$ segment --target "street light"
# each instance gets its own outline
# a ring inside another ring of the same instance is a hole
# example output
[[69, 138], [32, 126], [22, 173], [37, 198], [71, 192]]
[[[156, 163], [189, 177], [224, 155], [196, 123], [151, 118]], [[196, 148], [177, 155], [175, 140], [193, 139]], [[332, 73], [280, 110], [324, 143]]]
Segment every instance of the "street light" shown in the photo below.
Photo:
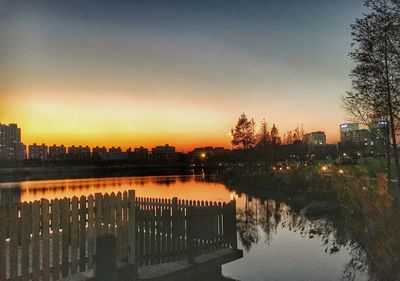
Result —
[[236, 201], [238, 197], [238, 195], [234, 190], [230, 195], [230, 199], [233, 200], [235, 200]]

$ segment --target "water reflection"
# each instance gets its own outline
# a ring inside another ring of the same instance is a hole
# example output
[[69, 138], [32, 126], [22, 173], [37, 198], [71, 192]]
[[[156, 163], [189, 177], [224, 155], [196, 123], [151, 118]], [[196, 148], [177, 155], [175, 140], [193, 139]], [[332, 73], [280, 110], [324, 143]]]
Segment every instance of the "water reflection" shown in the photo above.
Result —
[[[282, 232], [286, 232], [297, 233], [297, 237], [298, 243], [303, 243], [307, 239], [315, 239], [319, 241], [325, 255], [345, 254], [347, 260], [343, 268], [343, 273], [340, 280], [366, 280], [368, 269], [365, 250], [342, 228], [338, 228], [337, 221], [336, 222], [327, 217], [319, 218], [308, 218], [301, 212], [296, 212], [290, 208], [287, 204], [279, 201], [270, 199], [264, 200], [255, 199], [250, 196], [244, 195], [245, 199], [244, 206], [237, 209], [237, 225], [238, 235], [241, 243], [246, 252], [251, 254], [253, 247], [259, 247], [263, 244], [269, 245], [273, 244], [273, 237], [277, 237], [282, 236]], [[369, 280], [376, 280], [371, 272]]]
[[137, 196], [170, 198], [176, 197], [184, 199], [195, 200], [206, 200], [227, 202], [230, 201], [230, 193], [223, 184], [212, 181], [212, 178], [205, 178], [202, 176], [156, 176], [152, 177], [130, 177], [108, 178], [67, 179], [63, 180], [34, 181], [30, 181], [11, 183], [0, 183], [0, 193], [3, 203], [20, 202], [27, 202], [37, 200], [42, 198], [51, 199], [76, 196], [78, 197], [98, 193], [103, 193], [122, 192], [135, 189]]

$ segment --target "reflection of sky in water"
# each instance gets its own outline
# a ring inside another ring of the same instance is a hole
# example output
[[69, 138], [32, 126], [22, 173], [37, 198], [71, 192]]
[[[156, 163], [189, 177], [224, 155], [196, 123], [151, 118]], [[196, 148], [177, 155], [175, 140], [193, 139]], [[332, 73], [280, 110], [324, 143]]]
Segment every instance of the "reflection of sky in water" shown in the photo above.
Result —
[[[299, 233], [278, 227], [276, 235], [274, 232], [272, 239], [269, 244], [266, 242], [267, 236], [259, 227], [259, 239], [249, 252], [244, 251], [244, 258], [225, 265], [223, 267], [223, 274], [238, 280], [267, 281], [284, 281], [291, 280], [302, 281], [341, 280], [345, 266], [351, 259], [351, 257], [346, 249], [342, 249], [337, 253], [330, 255], [324, 252], [323, 242], [317, 236], [311, 239], [306, 236], [302, 237]], [[357, 276], [355, 280], [367, 280], [366, 276]], [[244, 248], [240, 242], [237, 247]]]
[[[292, 227], [293, 219], [289, 208], [283, 204], [279, 206], [272, 200], [265, 201], [263, 205], [257, 200], [248, 200], [245, 195], [239, 195], [237, 200], [238, 232], [239, 248], [244, 249], [244, 258], [230, 263], [223, 266], [223, 275], [242, 281], [250, 281], [269, 280], [273, 281], [286, 280], [306, 281], [319, 280], [341, 280], [346, 265], [351, 259], [348, 249], [341, 248], [339, 252], [333, 254], [325, 253], [324, 238], [315, 234], [311, 239], [307, 233], [302, 233], [298, 227]], [[181, 199], [228, 202], [233, 194], [223, 184], [207, 181], [203, 177], [185, 176], [162, 176], [160, 177], [133, 177], [86, 179], [77, 179], [38, 181], [29, 181], [18, 183], [0, 183], [0, 191], [2, 202], [17, 201], [30, 201], [45, 198], [49, 199], [93, 194], [99, 192], [103, 193], [120, 192], [135, 189], [138, 197], [170, 198], [177, 197]], [[354, 280], [358, 281], [367, 279], [358, 272]], [[249, 240], [242, 244], [244, 235]], [[305, 221], [306, 228], [310, 226], [310, 222]]]
[[78, 196], [94, 194], [99, 192], [103, 193], [122, 192], [133, 189], [136, 190], [136, 195], [140, 197], [172, 198], [177, 197], [181, 199], [222, 201], [226, 202], [230, 200], [230, 193], [223, 184], [212, 182], [206, 182], [202, 177], [186, 176], [159, 176], [155, 177], [136, 177], [104, 178], [73, 179], [61, 180], [35, 181], [27, 181], [19, 183], [8, 183], [0, 184], [0, 188], [21, 188], [21, 201], [31, 201], [43, 198], [51, 199], [58, 198]]
[[[237, 209], [238, 247], [244, 250], [244, 258], [223, 266], [223, 274], [238, 280], [250, 280], [254, 281], [263, 280], [279, 281], [294, 280], [298, 281], [327, 280], [350, 280], [359, 281], [368, 279], [364, 272], [356, 271], [354, 279], [343, 279], [345, 268], [352, 259], [348, 248], [344, 247], [332, 254], [328, 254], [335, 246], [335, 240], [327, 221], [321, 220], [310, 221], [301, 216], [295, 216], [285, 204], [277, 204], [273, 199], [262, 202], [254, 199], [250, 201], [243, 200], [245, 204]], [[327, 226], [327, 232], [322, 236], [318, 226]]]

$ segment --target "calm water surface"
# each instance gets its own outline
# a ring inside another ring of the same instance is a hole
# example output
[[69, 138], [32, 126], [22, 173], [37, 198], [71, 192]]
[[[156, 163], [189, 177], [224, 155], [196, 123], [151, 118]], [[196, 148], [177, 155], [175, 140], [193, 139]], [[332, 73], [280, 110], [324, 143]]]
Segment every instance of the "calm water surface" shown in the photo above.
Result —
[[93, 194], [98, 192], [107, 193], [136, 189], [136, 196], [143, 197], [168, 198], [177, 197], [182, 199], [229, 202], [232, 198], [237, 198], [238, 242], [238, 247], [244, 250], [244, 257], [223, 266], [222, 271], [224, 276], [237, 280], [248, 281], [269, 280], [273, 281], [286, 280], [368, 280], [366, 273], [351, 266], [354, 255], [349, 248], [344, 247], [336, 248], [334, 242], [334, 231], [330, 230], [326, 234], [312, 232], [315, 225], [324, 226], [326, 222], [322, 220], [316, 221], [309, 221], [299, 215], [294, 214], [287, 205], [271, 200], [260, 200], [254, 199], [244, 194], [237, 195], [221, 183], [214, 182], [201, 176], [164, 176], [160, 177], [136, 177], [58, 180], [42, 181], [29, 181], [14, 183], [0, 183], [0, 202], [7, 202], [30, 201], [42, 198], [49, 199]]

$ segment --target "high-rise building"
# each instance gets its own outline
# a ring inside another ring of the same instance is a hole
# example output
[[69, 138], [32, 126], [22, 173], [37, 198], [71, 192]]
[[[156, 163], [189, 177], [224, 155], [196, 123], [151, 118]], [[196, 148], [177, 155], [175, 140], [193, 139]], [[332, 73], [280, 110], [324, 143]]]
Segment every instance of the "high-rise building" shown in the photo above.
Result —
[[149, 151], [147, 150], [149, 149], [142, 147], [144, 146], [141, 146], [137, 148], [134, 148], [134, 152], [135, 156], [139, 157], [143, 157], [148, 156]]
[[101, 158], [102, 156], [103, 155], [107, 153], [107, 148], [105, 146], [101, 147], [97, 146], [92, 149], [92, 155], [93, 159], [97, 160]]
[[47, 160], [48, 158], [48, 146], [44, 144], [38, 145], [35, 143], [31, 145], [29, 145], [28, 149], [29, 155], [29, 159], [38, 160]]
[[371, 133], [368, 129], [364, 129], [360, 128], [360, 124], [356, 123], [351, 123], [347, 124], [340, 124], [340, 136], [339, 149], [341, 153], [345, 153], [355, 155], [371, 155], [374, 148], [374, 144]]
[[25, 146], [21, 142], [21, 129], [15, 124], [8, 124], [8, 125], [0, 123], [0, 159], [9, 160], [21, 160], [25, 159]]
[[80, 145], [78, 147], [74, 145], [70, 147], [68, 147], [68, 158], [72, 160], [86, 160], [90, 158], [90, 148], [87, 146], [84, 147]]
[[176, 151], [176, 150], [174, 146], [170, 146], [167, 144], [164, 146], [157, 146], [153, 148], [152, 149], [152, 155], [159, 158], [168, 158], [175, 155]]
[[49, 151], [48, 156], [49, 159], [55, 161], [61, 160], [65, 160], [67, 155], [66, 152], [66, 148], [64, 145], [58, 146], [54, 144], [54, 145], [49, 147]]
[[326, 144], [326, 136], [325, 132], [319, 131], [315, 131], [317, 132], [312, 132], [304, 134], [303, 138], [303, 142], [309, 145], [322, 145]]
[[340, 125], [340, 142], [344, 142], [352, 140], [351, 139], [352, 132], [356, 131], [360, 129], [360, 125], [357, 123], [346, 123]]
[[389, 122], [384, 120], [378, 120], [376, 121], [375, 121], [370, 124], [371, 136], [371, 142], [373, 143], [374, 149], [374, 154], [379, 155], [385, 154], [386, 152], [386, 145], [388, 136], [387, 136], [389, 128]]

